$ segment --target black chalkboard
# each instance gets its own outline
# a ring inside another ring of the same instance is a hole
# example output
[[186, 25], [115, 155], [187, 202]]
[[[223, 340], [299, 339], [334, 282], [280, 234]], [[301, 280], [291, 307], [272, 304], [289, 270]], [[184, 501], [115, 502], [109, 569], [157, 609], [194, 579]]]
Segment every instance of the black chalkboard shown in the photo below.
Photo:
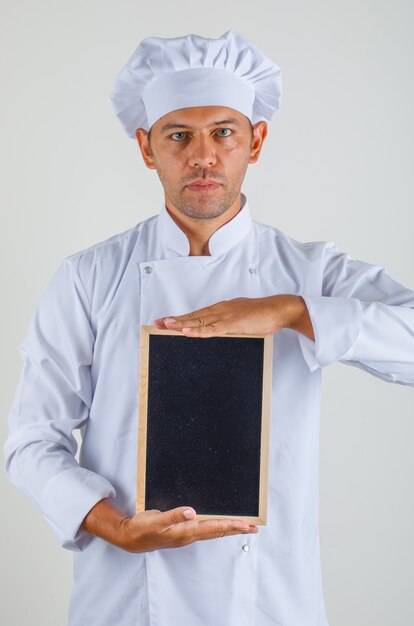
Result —
[[160, 329], [154, 326], [141, 326], [140, 345], [140, 369], [137, 498], [137, 512], [150, 509], [166, 510], [185, 505], [193, 506], [197, 513], [197, 519], [217, 518], [242, 519], [258, 524], [266, 524], [272, 350], [273, 336], [225, 335], [207, 338], [188, 337], [177, 331]]

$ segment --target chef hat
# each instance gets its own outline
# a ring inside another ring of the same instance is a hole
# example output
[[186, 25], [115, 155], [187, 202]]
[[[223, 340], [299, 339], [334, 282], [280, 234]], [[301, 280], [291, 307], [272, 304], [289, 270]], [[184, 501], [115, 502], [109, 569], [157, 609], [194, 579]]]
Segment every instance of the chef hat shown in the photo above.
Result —
[[195, 106], [224, 106], [232, 108], [244, 114], [253, 124], [261, 120], [270, 120], [274, 112], [279, 109], [281, 97], [281, 68], [274, 63], [253, 44], [235, 30], [229, 30], [217, 39], [206, 38], [193, 34], [171, 38], [150, 37], [142, 40], [124, 67], [117, 76], [110, 96], [115, 112], [128, 136], [134, 138], [136, 129], [142, 128], [148, 131], [155, 121], [170, 111]]

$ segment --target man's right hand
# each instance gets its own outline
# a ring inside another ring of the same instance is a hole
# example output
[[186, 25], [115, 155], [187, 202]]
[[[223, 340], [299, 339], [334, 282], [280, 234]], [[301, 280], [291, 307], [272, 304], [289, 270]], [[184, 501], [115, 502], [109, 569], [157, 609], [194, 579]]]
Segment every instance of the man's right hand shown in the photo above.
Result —
[[[81, 528], [106, 540], [129, 552], [143, 552], [166, 548], [181, 547], [197, 541], [217, 538], [237, 534], [258, 533], [258, 526], [250, 525], [242, 520], [212, 519], [199, 521], [195, 519], [196, 513], [191, 507], [183, 506], [163, 512], [156, 510], [148, 510], [130, 517], [126, 516], [107, 499], [103, 499], [94, 506], [83, 521]], [[191, 511], [193, 518], [189, 519], [184, 515], [184, 511]]]

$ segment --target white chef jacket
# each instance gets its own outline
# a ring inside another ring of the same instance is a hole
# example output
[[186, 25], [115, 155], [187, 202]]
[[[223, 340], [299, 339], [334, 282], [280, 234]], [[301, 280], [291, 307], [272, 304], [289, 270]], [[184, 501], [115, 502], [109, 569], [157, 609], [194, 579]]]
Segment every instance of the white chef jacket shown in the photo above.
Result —
[[[414, 386], [414, 293], [391, 278], [383, 268], [352, 259], [330, 242], [299, 243], [274, 227], [253, 220], [245, 194], [238, 214], [214, 233], [209, 241], [210, 256], [189, 256], [189, 241], [162, 204], [160, 213], [103, 242], [64, 259], [40, 299], [21, 346], [24, 366], [9, 417], [10, 431], [5, 447], [7, 475], [39, 508], [62, 546], [74, 551], [74, 581], [69, 610], [69, 626], [327, 626], [322, 587], [318, 517], [319, 506], [318, 479], [321, 369], [337, 360], [363, 369], [385, 381]], [[315, 341], [289, 328], [274, 334], [270, 442], [268, 521], [256, 535], [236, 535], [195, 542], [186, 546], [132, 554], [78, 529], [85, 515], [101, 498], [109, 498], [127, 514], [134, 515], [137, 459], [140, 324], [151, 325], [158, 317], [184, 314], [219, 301], [240, 297], [263, 297], [278, 294], [303, 295], [314, 327]], [[74, 458], [77, 447], [72, 431], [80, 427], [83, 438], [79, 465]]]

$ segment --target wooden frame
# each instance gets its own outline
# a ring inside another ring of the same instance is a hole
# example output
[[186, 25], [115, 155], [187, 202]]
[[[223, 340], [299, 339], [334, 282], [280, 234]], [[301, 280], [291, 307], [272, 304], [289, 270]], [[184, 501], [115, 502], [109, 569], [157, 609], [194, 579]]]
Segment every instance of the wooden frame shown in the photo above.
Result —
[[[210, 519], [242, 519], [249, 523], [258, 525], [267, 523], [267, 513], [269, 456], [270, 426], [272, 383], [272, 368], [273, 334], [267, 335], [251, 335], [225, 334], [216, 337], [245, 339], [254, 338], [263, 339], [263, 361], [261, 411], [260, 458], [260, 477], [258, 495], [258, 515], [233, 515], [197, 514], [197, 520]], [[138, 448], [136, 506], [136, 513], [145, 511], [146, 493], [147, 444], [148, 414], [148, 391], [150, 371], [149, 357], [150, 353], [150, 340], [152, 335], [159, 335], [180, 336], [183, 341], [211, 341], [211, 338], [196, 338], [185, 336], [182, 332], [165, 329], [160, 329], [154, 326], [141, 325], [140, 346], [138, 435]], [[185, 504], [192, 506], [191, 502], [186, 501]], [[178, 502], [175, 506], [182, 506]]]

